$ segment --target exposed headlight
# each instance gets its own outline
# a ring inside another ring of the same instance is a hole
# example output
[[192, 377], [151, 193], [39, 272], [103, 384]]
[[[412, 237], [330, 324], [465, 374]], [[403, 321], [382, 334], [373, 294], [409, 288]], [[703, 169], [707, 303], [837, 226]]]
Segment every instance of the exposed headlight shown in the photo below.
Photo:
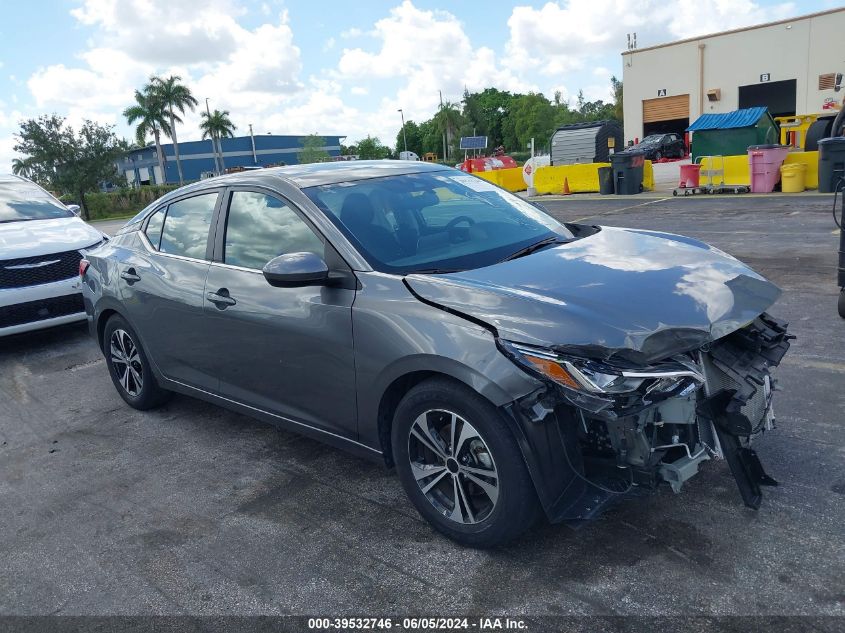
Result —
[[639, 392], [645, 403], [658, 399], [659, 395], [685, 395], [696, 389], [704, 383], [704, 376], [692, 360], [676, 358], [655, 366], [639, 368], [634, 370], [620, 369], [599, 361], [563, 355], [552, 350], [506, 341], [500, 339], [501, 348], [513, 361], [534, 373], [551, 380], [568, 390], [575, 391], [588, 398], [579, 398], [576, 404], [580, 406], [595, 399], [610, 403], [613, 397]]

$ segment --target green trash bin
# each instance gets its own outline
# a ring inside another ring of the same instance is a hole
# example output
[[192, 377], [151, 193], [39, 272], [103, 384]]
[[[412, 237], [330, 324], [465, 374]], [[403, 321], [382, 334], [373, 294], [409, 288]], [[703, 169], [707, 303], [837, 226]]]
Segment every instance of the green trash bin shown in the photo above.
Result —
[[819, 158], [818, 173], [818, 192], [827, 193], [845, 189], [845, 137], [833, 137], [818, 141]]
[[611, 162], [613, 173], [613, 183], [616, 195], [633, 195], [642, 192], [643, 171], [645, 159], [645, 152], [638, 150], [627, 150], [625, 151], [611, 155]]

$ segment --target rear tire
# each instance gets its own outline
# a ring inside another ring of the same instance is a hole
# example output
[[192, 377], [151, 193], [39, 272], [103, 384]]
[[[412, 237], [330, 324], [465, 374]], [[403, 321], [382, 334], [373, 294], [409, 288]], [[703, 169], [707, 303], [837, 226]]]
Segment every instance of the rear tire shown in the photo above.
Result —
[[397, 408], [392, 429], [392, 450], [400, 480], [413, 505], [432, 526], [446, 536], [463, 545], [481, 548], [492, 547], [517, 537], [533, 525], [540, 514], [539, 502], [524, 460], [516, 441], [501, 413], [489, 402], [469, 387], [446, 378], [434, 378], [419, 384], [408, 392]]
[[148, 410], [161, 405], [172, 394], [159, 386], [151, 369], [147, 356], [140, 343], [138, 336], [125, 319], [118, 315], [113, 315], [106, 324], [103, 337], [103, 348], [111, 379], [120, 396], [132, 407], [139, 410]]
[[840, 317], [845, 318], [845, 287], [840, 292], [838, 303], [838, 312]]

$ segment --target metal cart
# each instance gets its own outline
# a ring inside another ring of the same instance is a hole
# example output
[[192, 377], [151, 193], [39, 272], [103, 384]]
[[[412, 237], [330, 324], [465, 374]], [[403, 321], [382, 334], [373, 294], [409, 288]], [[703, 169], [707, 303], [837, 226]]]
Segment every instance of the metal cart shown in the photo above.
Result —
[[[687, 187], [679, 186], [673, 190], [673, 196], [685, 195], [733, 193], [737, 194], [750, 192], [750, 186], [742, 184], [730, 184], [724, 182], [724, 176], [725, 172], [724, 163], [724, 156], [718, 155], [714, 156], [701, 156], [697, 157], [695, 162], [702, 165], [704, 159], [710, 159], [710, 165], [709, 169], [700, 171], [700, 178], [709, 178], [709, 184], [703, 185], [696, 187]], [[718, 184], [715, 183], [718, 177]]]

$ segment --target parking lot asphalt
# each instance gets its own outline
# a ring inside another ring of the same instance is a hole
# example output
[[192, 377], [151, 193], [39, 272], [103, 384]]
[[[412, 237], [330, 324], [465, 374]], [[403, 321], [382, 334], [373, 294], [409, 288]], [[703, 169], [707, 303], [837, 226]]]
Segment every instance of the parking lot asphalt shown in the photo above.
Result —
[[[0, 341], [0, 614], [228, 614], [395, 615], [520, 614], [526, 616], [596, 614], [683, 615], [780, 614], [845, 615], [845, 321], [836, 316], [836, 243], [829, 197], [704, 197], [692, 199], [624, 198], [583, 199], [546, 200], [547, 209], [558, 219], [677, 232], [700, 238], [740, 258], [781, 286], [785, 293], [770, 312], [789, 321], [797, 338], [779, 370], [778, 428], [755, 443], [764, 465], [781, 485], [767, 490], [759, 512], [744, 508], [725, 462], [709, 462], [678, 496], [666, 488], [653, 495], [624, 502], [578, 531], [562, 525], [542, 525], [515, 543], [488, 552], [462, 549], [434, 533], [409, 505], [393, 473], [339, 451], [190, 398], [176, 396], [161, 410], [143, 413], [126, 407], [111, 385], [102, 356], [82, 324]], [[328, 397], [332, 386], [315, 387], [314, 397]]]

